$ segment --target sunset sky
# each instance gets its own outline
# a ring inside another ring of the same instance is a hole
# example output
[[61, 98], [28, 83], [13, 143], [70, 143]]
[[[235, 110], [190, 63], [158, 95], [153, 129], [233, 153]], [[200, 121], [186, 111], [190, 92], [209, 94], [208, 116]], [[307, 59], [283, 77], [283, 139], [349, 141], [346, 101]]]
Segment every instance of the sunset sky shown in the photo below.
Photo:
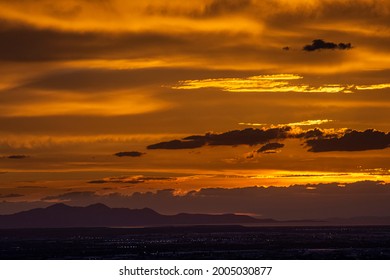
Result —
[[0, 215], [62, 202], [71, 205], [85, 205], [102, 202], [112, 207], [151, 208], [167, 215], [180, 212], [203, 213], [246, 213], [254, 216], [284, 219], [390, 215], [390, 29], [390, 0], [199, 0], [195, 1], [163, 0], [128, 1], [122, 0], [18, 0], [12, 1], [0, 0]]

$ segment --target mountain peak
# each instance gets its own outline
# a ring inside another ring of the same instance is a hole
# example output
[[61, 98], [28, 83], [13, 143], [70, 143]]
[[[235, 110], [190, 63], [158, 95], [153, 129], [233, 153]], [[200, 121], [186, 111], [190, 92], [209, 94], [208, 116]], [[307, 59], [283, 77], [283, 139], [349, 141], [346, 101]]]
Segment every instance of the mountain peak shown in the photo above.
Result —
[[46, 209], [65, 209], [72, 208], [72, 207], [63, 203], [57, 203], [53, 205], [47, 207]]
[[100, 209], [104, 210], [103, 209], [105, 210], [112, 209], [106, 205], [102, 203], [96, 203], [85, 207], [85, 208], [92, 209]]

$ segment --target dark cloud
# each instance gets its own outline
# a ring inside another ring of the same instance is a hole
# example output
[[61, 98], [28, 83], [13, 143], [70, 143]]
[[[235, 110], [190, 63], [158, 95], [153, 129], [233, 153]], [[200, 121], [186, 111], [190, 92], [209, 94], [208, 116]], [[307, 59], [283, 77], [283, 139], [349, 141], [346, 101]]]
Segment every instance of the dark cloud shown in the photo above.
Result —
[[[303, 132], [297, 135], [296, 134], [296, 138], [319, 138], [323, 137], [325, 133], [320, 129], [319, 128], [315, 128]], [[330, 135], [328, 134], [327, 134], [328, 136]]]
[[165, 7], [149, 5], [146, 10], [146, 15], [161, 15], [165, 16], [182, 17], [186, 17], [198, 19], [207, 19], [215, 17], [226, 16], [235, 14], [239, 14], [248, 10], [255, 7], [252, 0], [212, 0], [205, 3], [201, 3], [205, 1], [200, 1], [197, 8], [188, 10], [178, 9], [173, 6], [175, 5], [169, 6], [171, 7], [165, 6]]
[[[298, 30], [309, 30], [310, 33], [317, 29], [319, 34], [323, 34], [325, 30], [317, 27], [325, 24], [330, 30], [329, 34], [333, 36], [338, 33], [343, 33], [347, 36], [353, 36], [353, 32], [351, 32], [347, 29], [340, 28], [340, 24], [347, 26], [365, 26], [368, 31], [368, 26], [388, 26], [388, 20], [390, 4], [388, 1], [368, 1], [364, 0], [348, 1], [318, 1], [312, 2], [313, 6], [311, 8], [303, 2], [295, 3], [290, 4], [297, 4], [296, 8], [292, 9], [288, 9], [285, 3], [277, 0], [259, 1], [259, 8], [253, 7], [249, 10], [255, 13], [261, 13], [265, 11], [272, 11], [269, 15], [260, 19], [265, 21], [269, 28], [287, 29]], [[371, 36], [372, 39], [378, 35]], [[304, 31], [300, 34], [306, 34]]]
[[210, 4], [206, 5], [203, 11], [202, 12], [202, 16], [205, 17], [211, 17], [229, 14], [236, 13], [243, 10], [249, 8], [253, 5], [251, 0], [213, 0]]
[[45, 189], [48, 187], [40, 186], [18, 186], [15, 188], [24, 189]]
[[317, 40], [313, 40], [311, 45], [307, 45], [303, 47], [303, 50], [306, 51], [312, 51], [324, 49], [337, 50], [347, 50], [352, 48], [352, 47], [351, 43], [341, 43], [337, 44], [332, 42], [325, 42], [324, 40], [320, 39], [315, 39]]
[[[0, 19], [1, 26], [0, 31], [0, 36], [2, 40], [0, 47], [0, 61], [35, 61], [74, 60], [94, 58], [135, 58], [135, 49], [137, 49], [137, 54], [143, 56], [157, 55], [160, 51], [166, 47], [173, 49], [175, 45], [180, 46], [182, 41], [179, 37], [154, 33], [123, 32], [118, 34], [110, 34], [106, 32], [91, 32], [93, 31], [80, 32], [64, 31], [52, 29], [39, 29], [27, 25], [11, 23]], [[160, 49], [156, 47], [157, 43]]]
[[60, 195], [54, 196], [49, 196], [42, 198], [42, 201], [46, 201], [57, 200], [65, 201], [74, 199], [81, 200], [94, 198], [95, 194], [95, 192], [87, 191], [83, 191], [85, 192], [73, 192], [65, 193]]
[[25, 195], [12, 193], [11, 194], [7, 194], [3, 195], [0, 194], [0, 198], [15, 198], [22, 197]]
[[148, 145], [146, 149], [190, 149], [199, 148], [205, 146], [234, 146], [243, 145], [254, 146], [260, 144], [266, 144], [256, 152], [265, 152], [284, 147], [284, 145], [279, 143], [267, 143], [274, 140], [293, 139], [302, 139], [309, 148], [309, 152], [347, 151], [361, 151], [379, 149], [384, 149], [390, 147], [390, 133], [387, 133], [371, 129], [364, 131], [349, 130], [341, 131], [324, 130], [317, 128], [297, 132], [287, 125], [282, 127], [257, 129], [249, 128], [242, 130], [236, 130], [218, 134], [212, 133], [208, 133], [204, 135], [197, 135], [189, 136], [180, 140], [175, 140]]
[[256, 151], [258, 152], [256, 153], [268, 153], [284, 147], [284, 144], [274, 142], [276, 143], [268, 143], [264, 145]]
[[119, 152], [114, 154], [115, 156], [120, 157], [139, 157], [145, 154], [145, 153], [140, 152], [136, 151], [132, 151], [128, 152]]
[[24, 155], [11, 155], [6, 158], [11, 159], [24, 159], [29, 157], [25, 155]]
[[390, 145], [390, 133], [386, 133], [370, 129], [363, 132], [353, 130], [345, 133], [343, 136], [339, 137], [324, 138], [312, 139], [307, 140], [306, 144], [310, 147], [309, 152], [318, 152], [341, 151], [360, 151], [382, 149], [387, 149]]
[[195, 135], [187, 137], [181, 140], [175, 140], [166, 142], [162, 142], [147, 146], [148, 149], [188, 149], [199, 148], [206, 145], [213, 146], [231, 146], [246, 145], [253, 146], [259, 144], [263, 144], [271, 140], [278, 139], [284, 139], [288, 137], [288, 134], [291, 129], [290, 127], [279, 127], [281, 128], [259, 129], [248, 128], [243, 130], [236, 130], [223, 133], [220, 134], [208, 133], [204, 135]]
[[50, 203], [41, 201], [28, 202], [30, 201], [21, 201], [15, 202], [7, 201], [4, 201], [0, 202], [0, 213], [3, 214], [11, 214], [36, 208], [45, 208], [53, 204], [54, 203]]
[[201, 139], [197, 140], [192, 140], [188, 141], [178, 140], [174, 140], [166, 142], [162, 142], [155, 144], [154, 144], [147, 146], [147, 149], [190, 149], [199, 148], [207, 144], [206, 143], [206, 142]]
[[96, 203], [103, 203], [111, 207], [123, 207], [140, 208], [149, 207], [161, 213], [175, 214], [180, 212], [195, 213], [213, 213], [240, 212], [255, 213], [264, 217], [279, 219], [313, 219], [335, 217], [374, 216], [383, 216], [390, 212], [390, 185], [382, 182], [364, 181], [342, 185], [338, 183], [295, 185], [288, 187], [250, 187], [229, 189], [225, 188], [205, 188], [178, 195], [174, 189], [168, 189], [142, 193], [138, 192], [128, 195], [124, 195], [117, 193], [102, 195], [92, 192], [74, 192], [47, 197], [43, 200], [65, 200], [69, 205], [80, 206]]
[[87, 183], [96, 184], [102, 184], [110, 182], [109, 181], [101, 179], [97, 179], [99, 180], [92, 180]]

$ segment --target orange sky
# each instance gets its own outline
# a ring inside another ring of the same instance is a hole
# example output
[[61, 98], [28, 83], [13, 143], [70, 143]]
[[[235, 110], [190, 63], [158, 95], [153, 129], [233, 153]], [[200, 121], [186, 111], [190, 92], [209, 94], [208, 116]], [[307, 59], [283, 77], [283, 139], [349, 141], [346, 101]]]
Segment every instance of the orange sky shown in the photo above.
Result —
[[[143, 197], [149, 192], [157, 196], [162, 190], [173, 189], [169, 194], [174, 199], [187, 195], [191, 191], [235, 189], [257, 186], [287, 186], [327, 183], [342, 187], [360, 181], [370, 194], [370, 186], [383, 188], [387, 196], [390, 180], [390, 23], [390, 2], [384, 0], [266, 1], [256, 0], [146, 1], [102, 0], [98, 1], [0, 0], [0, 176], [0, 213], [9, 213], [61, 201], [76, 205], [85, 205], [99, 200], [112, 206], [157, 208], [168, 213], [179, 212], [184, 206], [178, 202], [156, 203]], [[214, 197], [215, 209], [196, 207], [182, 209], [191, 212], [229, 211], [219, 194]], [[243, 206], [230, 211], [264, 213], [261, 209], [248, 209]], [[341, 206], [337, 209], [345, 216], [354, 215], [352, 210]], [[133, 194], [144, 195], [138, 201]], [[375, 215], [384, 210], [379, 205]], [[274, 215], [288, 217], [281, 212]]]

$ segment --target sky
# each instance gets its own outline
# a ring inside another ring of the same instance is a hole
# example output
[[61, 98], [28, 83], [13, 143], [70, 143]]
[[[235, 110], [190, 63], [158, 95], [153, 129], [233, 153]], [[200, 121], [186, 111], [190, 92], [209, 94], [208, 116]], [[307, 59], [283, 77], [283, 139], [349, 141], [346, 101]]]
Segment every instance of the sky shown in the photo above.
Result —
[[390, 98], [390, 1], [384, 0], [213, 0], [179, 1], [148, 0], [142, 1], [107, 0], [92, 1], [0, 0], [0, 214], [8, 214], [61, 202], [77, 206], [101, 202], [113, 207], [152, 208], [164, 214], [187, 213], [244, 213], [259, 217], [288, 219], [369, 216], [385, 216], [390, 214]]

